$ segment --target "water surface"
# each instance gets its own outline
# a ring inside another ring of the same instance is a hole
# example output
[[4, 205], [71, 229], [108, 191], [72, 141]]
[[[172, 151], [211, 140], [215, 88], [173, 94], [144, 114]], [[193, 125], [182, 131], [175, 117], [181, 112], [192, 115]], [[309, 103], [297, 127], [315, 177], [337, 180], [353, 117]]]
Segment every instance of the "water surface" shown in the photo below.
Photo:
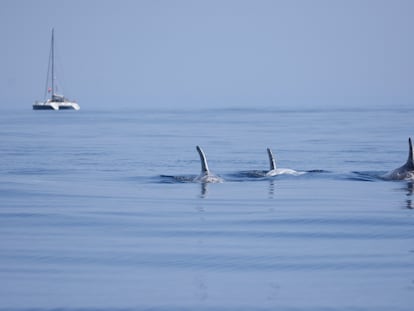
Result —
[[[368, 310], [412, 310], [414, 289], [414, 222], [411, 181], [388, 182], [375, 177], [404, 163], [408, 152], [407, 137], [413, 134], [411, 110], [394, 108], [371, 111], [360, 109], [324, 110], [230, 109], [194, 111], [48, 111], [6, 111], [0, 115], [0, 310]], [[196, 176], [201, 169], [195, 145], [202, 145], [209, 161], [210, 169], [225, 180], [219, 184], [204, 184], [178, 181], [164, 176]], [[272, 147], [279, 167], [311, 172], [298, 176], [277, 176], [269, 178], [246, 176], [245, 171], [268, 169], [266, 147]]]

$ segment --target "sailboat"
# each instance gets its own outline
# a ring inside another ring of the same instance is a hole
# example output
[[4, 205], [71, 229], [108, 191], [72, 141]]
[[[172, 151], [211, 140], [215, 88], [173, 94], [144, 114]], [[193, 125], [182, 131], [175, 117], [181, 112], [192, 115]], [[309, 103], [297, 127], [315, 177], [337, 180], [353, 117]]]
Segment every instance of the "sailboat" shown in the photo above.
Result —
[[[33, 110], [65, 110], [63, 109], [79, 110], [80, 108], [76, 101], [70, 100], [60, 94], [56, 94], [57, 88], [55, 76], [55, 64], [54, 29], [52, 29], [51, 47], [49, 59], [49, 65], [48, 69], [46, 86], [47, 90], [51, 95], [50, 98], [44, 101], [36, 101], [33, 105]], [[49, 87], [49, 80], [51, 84]]]

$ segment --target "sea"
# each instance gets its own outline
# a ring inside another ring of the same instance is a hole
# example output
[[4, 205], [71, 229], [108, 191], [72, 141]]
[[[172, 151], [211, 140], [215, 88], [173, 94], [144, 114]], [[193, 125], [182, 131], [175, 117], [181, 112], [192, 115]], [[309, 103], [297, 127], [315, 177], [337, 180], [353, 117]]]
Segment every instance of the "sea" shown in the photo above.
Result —
[[[130, 311], [134, 310], [173, 311], [197, 310], [206, 311], [290, 310], [295, 311], [414, 311], [414, 224], [413, 181], [384, 181], [383, 174], [404, 164], [408, 155], [408, 137], [414, 136], [413, 107], [328, 108], [176, 109], [88, 109], [84, 104], [80, 111], [32, 111], [30, 105], [26, 109], [5, 110], [0, 113], [0, 311], [33, 311]], [[201, 168], [196, 145], [203, 147], [211, 172], [223, 178], [223, 182], [205, 184], [194, 181]], [[302, 173], [268, 177], [253, 173], [270, 169], [266, 148], [273, 149], [278, 167], [292, 169]]]

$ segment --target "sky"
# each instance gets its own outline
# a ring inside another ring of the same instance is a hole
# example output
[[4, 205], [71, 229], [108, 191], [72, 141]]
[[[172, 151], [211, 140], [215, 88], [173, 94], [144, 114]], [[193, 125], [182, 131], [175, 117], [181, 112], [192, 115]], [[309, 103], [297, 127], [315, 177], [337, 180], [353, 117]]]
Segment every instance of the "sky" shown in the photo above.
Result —
[[414, 102], [414, 0], [290, 0], [282, 1], [250, 0], [141, 0], [131, 1], [53, 0], [0, 0], [0, 109], [8, 107], [27, 109], [33, 102], [44, 98], [51, 32], [54, 26], [57, 58], [57, 78], [65, 95], [78, 101], [82, 109], [144, 109], [213, 108], [298, 107], [311, 108], [315, 106], [340, 107], [367, 107], [409, 105]]

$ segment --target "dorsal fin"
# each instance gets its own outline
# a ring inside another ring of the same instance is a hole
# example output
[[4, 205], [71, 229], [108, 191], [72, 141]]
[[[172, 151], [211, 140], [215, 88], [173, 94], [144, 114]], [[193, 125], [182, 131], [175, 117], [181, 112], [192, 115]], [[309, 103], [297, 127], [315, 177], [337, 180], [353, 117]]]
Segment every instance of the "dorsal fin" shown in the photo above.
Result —
[[273, 154], [270, 148], [267, 148], [268, 155], [269, 159], [270, 168], [271, 172], [272, 170], [276, 170], [276, 162], [274, 158]]
[[409, 143], [409, 153], [407, 161], [407, 165], [411, 166], [409, 167], [413, 169], [414, 169], [414, 152], [411, 138], [410, 137], [408, 141]]
[[201, 172], [204, 173], [208, 173], [209, 171], [208, 165], [207, 162], [206, 157], [201, 147], [197, 146], [196, 147], [196, 148], [199, 154], [201, 163]]

